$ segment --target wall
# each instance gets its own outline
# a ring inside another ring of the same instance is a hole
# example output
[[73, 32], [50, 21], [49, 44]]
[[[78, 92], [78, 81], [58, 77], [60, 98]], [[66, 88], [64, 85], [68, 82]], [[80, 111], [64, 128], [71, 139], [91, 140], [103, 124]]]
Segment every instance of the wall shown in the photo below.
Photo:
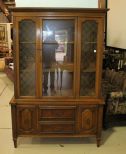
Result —
[[0, 23], [0, 27], [1, 25], [5, 25], [6, 26], [7, 36], [7, 41], [9, 52], [10, 54], [11, 50], [11, 42], [12, 44], [11, 35], [11, 25], [13, 24], [9, 23]]
[[16, 7], [81, 7], [96, 8], [98, 7], [98, 0], [15, 0], [16, 2]]
[[119, 48], [123, 48], [126, 49], [126, 18], [125, 16], [126, 12], [125, 14], [126, 6], [126, 0], [119, 0], [121, 1], [115, 0], [108, 0], [108, 8], [110, 8], [110, 10], [108, 12], [107, 29], [107, 45], [110, 46]]

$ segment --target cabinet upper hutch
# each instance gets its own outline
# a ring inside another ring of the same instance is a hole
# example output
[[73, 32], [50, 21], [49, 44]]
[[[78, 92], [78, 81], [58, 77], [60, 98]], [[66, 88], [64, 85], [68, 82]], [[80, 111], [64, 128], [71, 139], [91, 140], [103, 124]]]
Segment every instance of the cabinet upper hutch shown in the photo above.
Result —
[[102, 58], [104, 34], [104, 18], [106, 11], [105, 9], [99, 9], [53, 8], [15, 8], [13, 11], [14, 49], [15, 80], [14, 89], [15, 93], [14, 98], [11, 102], [12, 115], [13, 138], [15, 147], [17, 147], [17, 137], [24, 136], [60, 137], [73, 137], [96, 136], [98, 146], [100, 145], [102, 125], [102, 113], [104, 101], [101, 96], [101, 80]]

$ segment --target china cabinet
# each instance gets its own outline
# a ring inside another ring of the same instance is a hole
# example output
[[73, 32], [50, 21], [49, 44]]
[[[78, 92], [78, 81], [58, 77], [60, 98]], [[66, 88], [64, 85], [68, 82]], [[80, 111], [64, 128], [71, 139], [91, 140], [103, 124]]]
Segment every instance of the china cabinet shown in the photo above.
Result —
[[98, 147], [100, 145], [102, 126], [102, 114], [104, 101], [101, 95], [101, 77], [102, 61], [104, 25], [104, 18], [106, 9], [58, 8], [13, 8], [14, 38], [14, 58], [15, 74], [14, 97], [11, 102], [13, 137], [15, 147], [17, 147], [17, 138], [22, 136], [61, 137], [83, 137], [92, 136], [96, 137]]

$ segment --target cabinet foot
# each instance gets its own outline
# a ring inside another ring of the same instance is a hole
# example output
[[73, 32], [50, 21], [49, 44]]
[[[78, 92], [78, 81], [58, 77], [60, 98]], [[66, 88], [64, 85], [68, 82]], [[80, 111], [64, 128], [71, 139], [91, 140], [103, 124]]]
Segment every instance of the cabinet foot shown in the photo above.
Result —
[[101, 139], [97, 138], [97, 147], [100, 147], [101, 143]]
[[13, 139], [15, 149], [16, 147], [17, 149], [17, 139]]

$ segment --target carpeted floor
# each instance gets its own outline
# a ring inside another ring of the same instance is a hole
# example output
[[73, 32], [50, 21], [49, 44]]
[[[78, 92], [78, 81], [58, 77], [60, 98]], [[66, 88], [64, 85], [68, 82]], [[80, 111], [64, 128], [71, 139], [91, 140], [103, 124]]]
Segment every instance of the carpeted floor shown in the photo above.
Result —
[[0, 97], [4, 91], [8, 85], [8, 84], [3, 81], [3, 75], [0, 74]]
[[7, 103], [9, 98], [10, 99], [11, 99], [13, 95], [13, 82], [9, 79], [5, 73], [1, 72], [0, 73], [0, 106], [3, 101], [5, 97], [6, 99], [7, 97]]

